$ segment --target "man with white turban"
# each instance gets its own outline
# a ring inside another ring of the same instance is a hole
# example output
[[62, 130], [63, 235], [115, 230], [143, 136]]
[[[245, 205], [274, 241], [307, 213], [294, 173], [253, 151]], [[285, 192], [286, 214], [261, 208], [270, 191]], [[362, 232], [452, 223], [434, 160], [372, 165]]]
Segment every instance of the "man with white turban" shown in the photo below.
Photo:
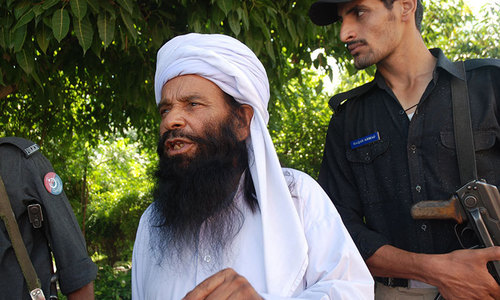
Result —
[[132, 299], [314, 299], [373, 299], [373, 280], [331, 201], [315, 181], [307, 175], [296, 170], [281, 168], [266, 125], [268, 120], [269, 85], [265, 69], [252, 51], [236, 39], [218, 34], [205, 35], [193, 33], [173, 38], [158, 51], [155, 81], [155, 96], [161, 118], [158, 152], [160, 158], [154, 195], [155, 201], [142, 216], [135, 241], [132, 265]]

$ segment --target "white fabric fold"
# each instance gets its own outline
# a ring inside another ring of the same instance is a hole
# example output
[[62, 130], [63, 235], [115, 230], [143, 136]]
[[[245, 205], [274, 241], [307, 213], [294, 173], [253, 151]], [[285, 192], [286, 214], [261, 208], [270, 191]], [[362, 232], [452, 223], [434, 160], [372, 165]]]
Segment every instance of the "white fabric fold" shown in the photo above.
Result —
[[245, 45], [232, 37], [216, 34], [200, 34], [192, 33], [173, 38], [158, 51], [155, 79], [155, 92], [156, 102], [160, 103], [162, 86], [169, 80], [180, 75], [195, 74], [210, 80], [225, 92], [234, 97], [236, 101], [253, 106], [254, 112], [250, 128], [250, 136], [247, 140], [250, 160], [250, 170], [255, 186], [263, 223], [263, 244], [266, 272], [266, 278], [268, 293], [288, 298], [300, 283], [308, 263], [307, 258], [307, 242], [298, 216], [267, 127], [269, 116], [267, 109], [269, 98], [269, 84], [265, 69], [253, 52]]

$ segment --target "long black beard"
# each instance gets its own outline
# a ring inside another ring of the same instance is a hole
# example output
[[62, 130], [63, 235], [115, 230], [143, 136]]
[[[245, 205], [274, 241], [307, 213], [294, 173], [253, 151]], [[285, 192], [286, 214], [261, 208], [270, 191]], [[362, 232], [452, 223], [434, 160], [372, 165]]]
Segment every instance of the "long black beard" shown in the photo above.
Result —
[[[154, 193], [155, 199], [151, 221], [152, 246], [159, 255], [159, 260], [167, 259], [174, 263], [169, 265], [177, 265], [192, 256], [196, 251], [212, 253], [222, 253], [240, 230], [244, 220], [242, 213], [238, 209], [233, 201], [241, 175], [248, 166], [248, 154], [245, 141], [238, 141], [235, 134], [235, 123], [229, 118], [218, 126], [213, 124], [207, 126], [204, 137], [187, 136], [180, 131], [168, 131], [160, 139], [158, 146], [158, 152], [160, 159], [156, 174], [157, 182]], [[165, 155], [164, 141], [173, 136], [186, 137], [197, 143], [198, 149], [196, 154], [192, 158], [176, 157], [170, 158]], [[203, 239], [199, 239], [201, 230]]]

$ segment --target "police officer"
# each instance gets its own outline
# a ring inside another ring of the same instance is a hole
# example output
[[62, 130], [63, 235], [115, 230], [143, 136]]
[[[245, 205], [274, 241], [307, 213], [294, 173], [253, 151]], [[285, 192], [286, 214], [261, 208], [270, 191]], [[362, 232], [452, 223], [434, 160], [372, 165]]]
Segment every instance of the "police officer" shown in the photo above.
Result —
[[[59, 284], [62, 293], [68, 296], [68, 299], [94, 299], [93, 282], [97, 273], [97, 267], [89, 257], [82, 234], [71, 207], [63, 190], [62, 181], [54, 171], [49, 161], [40, 153], [38, 145], [21, 138], [8, 137], [0, 139], [0, 173], [26, 248], [45, 295], [49, 299], [52, 271], [51, 250], [55, 260]], [[0, 222], [0, 299], [30, 299], [28, 287], [20, 267], [4, 222]], [[34, 211], [28, 214], [28, 206]]]
[[374, 64], [377, 69], [374, 80], [350, 91], [335, 95], [329, 102], [334, 111], [327, 134], [324, 156], [319, 175], [319, 182], [333, 201], [376, 281], [375, 299], [434, 299], [438, 292], [446, 299], [500, 299], [500, 287], [486, 269], [486, 262], [500, 260], [500, 247], [469, 250], [461, 247], [470, 244], [461, 236], [457, 239], [458, 228], [454, 220], [414, 220], [410, 214], [412, 205], [424, 200], [447, 199], [462, 186], [456, 152], [452, 106], [452, 83], [458, 80], [463, 83], [466, 79], [469, 99], [478, 176], [493, 185], [500, 186], [500, 109], [500, 60], [492, 59], [468, 60], [464, 64], [451, 63], [440, 49], [428, 49], [420, 33], [423, 8], [420, 0], [318, 0], [312, 4], [308, 15], [317, 26], [340, 22], [339, 37], [353, 57], [355, 67], [361, 70]]

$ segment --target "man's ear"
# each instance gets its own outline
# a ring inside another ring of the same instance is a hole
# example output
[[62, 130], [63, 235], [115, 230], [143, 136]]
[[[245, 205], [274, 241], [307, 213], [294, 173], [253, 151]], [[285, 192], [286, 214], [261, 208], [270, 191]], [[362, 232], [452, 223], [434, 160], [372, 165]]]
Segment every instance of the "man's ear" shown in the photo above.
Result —
[[250, 133], [250, 125], [253, 115], [253, 109], [250, 105], [244, 104], [243, 104], [239, 107], [238, 111], [239, 117], [237, 131], [237, 137], [239, 141], [245, 140], [249, 135]]
[[417, 0], [401, 0], [402, 10], [402, 20], [407, 22], [412, 19], [411, 18], [415, 16], [415, 12], [417, 5]]

